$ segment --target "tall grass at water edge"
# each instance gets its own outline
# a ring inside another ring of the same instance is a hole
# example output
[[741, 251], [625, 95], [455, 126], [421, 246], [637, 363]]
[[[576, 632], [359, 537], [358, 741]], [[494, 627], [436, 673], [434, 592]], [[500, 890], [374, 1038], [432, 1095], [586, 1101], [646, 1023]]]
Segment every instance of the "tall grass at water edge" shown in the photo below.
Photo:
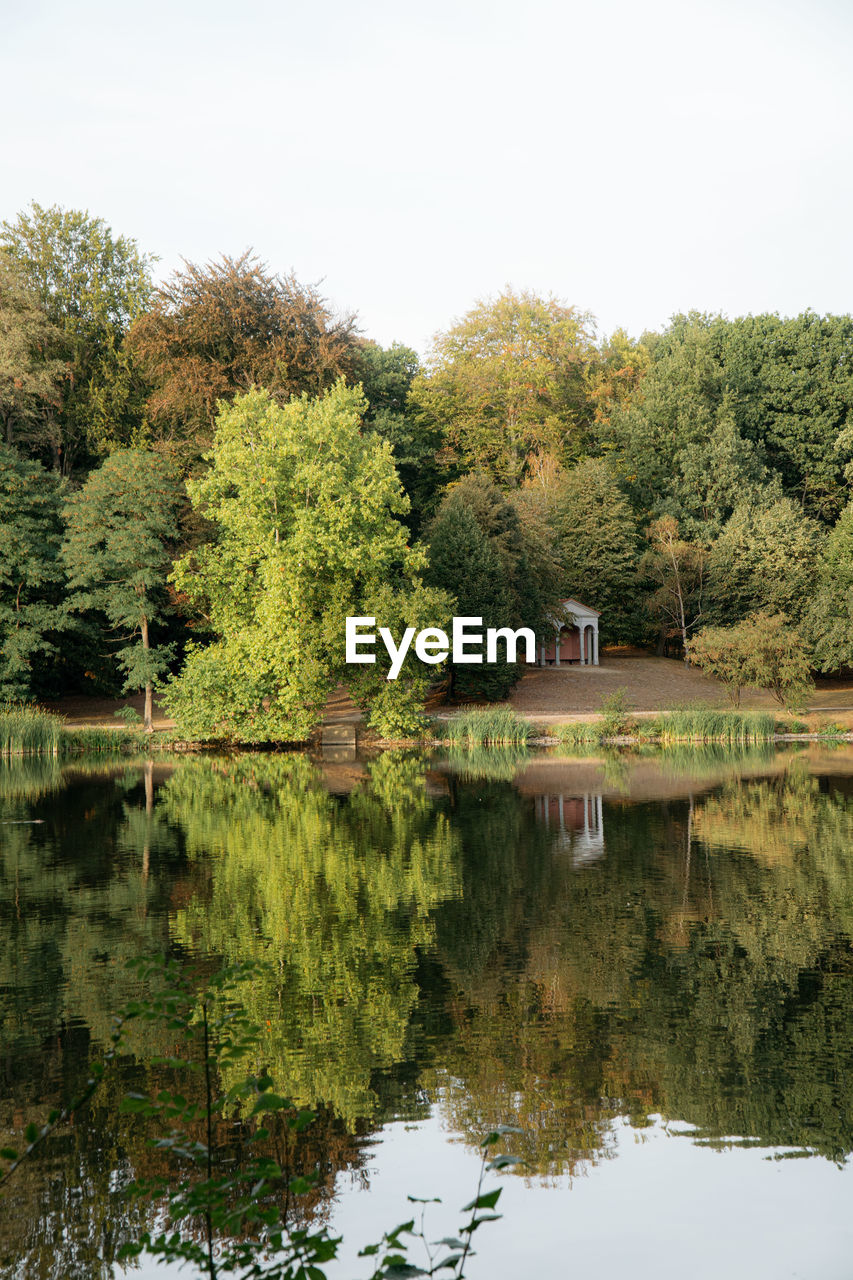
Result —
[[63, 727], [60, 718], [31, 706], [10, 702], [0, 703], [0, 755], [7, 756], [31, 755], [56, 756], [62, 751]]
[[682, 742], [717, 743], [734, 745], [759, 743], [773, 741], [776, 731], [776, 721], [772, 712], [757, 711], [720, 710], [702, 706], [675, 709], [655, 719], [642, 722], [641, 736], [657, 738], [662, 744]]
[[531, 725], [527, 720], [520, 717], [510, 708], [503, 706], [464, 709], [443, 726], [443, 740], [454, 746], [476, 747], [490, 744], [503, 745], [517, 745], [526, 744], [531, 734]]
[[[53, 757], [81, 754], [121, 754], [129, 739], [129, 734], [96, 727], [68, 730], [61, 718], [35, 706], [7, 701], [0, 704], [0, 757], [34, 756]], [[139, 743], [135, 736], [132, 742]]]

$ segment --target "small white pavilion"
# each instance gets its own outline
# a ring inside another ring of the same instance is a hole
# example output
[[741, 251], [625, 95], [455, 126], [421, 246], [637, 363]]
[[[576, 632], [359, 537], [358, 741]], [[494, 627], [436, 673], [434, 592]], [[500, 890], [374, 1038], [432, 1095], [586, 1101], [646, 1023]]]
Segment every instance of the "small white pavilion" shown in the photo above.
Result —
[[560, 601], [564, 611], [564, 618], [552, 618], [555, 631], [554, 641], [541, 641], [539, 647], [539, 666], [568, 664], [576, 662], [582, 665], [599, 665], [599, 624], [600, 612], [573, 598]]

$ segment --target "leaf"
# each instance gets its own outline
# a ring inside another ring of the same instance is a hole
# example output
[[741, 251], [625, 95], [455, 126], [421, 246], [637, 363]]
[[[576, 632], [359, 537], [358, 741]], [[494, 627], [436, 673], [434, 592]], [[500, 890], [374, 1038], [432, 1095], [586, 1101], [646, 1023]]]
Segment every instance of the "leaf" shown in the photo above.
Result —
[[466, 1212], [483, 1208], [489, 1209], [494, 1208], [502, 1193], [502, 1187], [479, 1196], [473, 1201], [463, 1207], [461, 1212]]
[[15, 1149], [8, 1147], [0, 1149], [0, 1158], [10, 1161], [15, 1161], [18, 1157], [18, 1153]]

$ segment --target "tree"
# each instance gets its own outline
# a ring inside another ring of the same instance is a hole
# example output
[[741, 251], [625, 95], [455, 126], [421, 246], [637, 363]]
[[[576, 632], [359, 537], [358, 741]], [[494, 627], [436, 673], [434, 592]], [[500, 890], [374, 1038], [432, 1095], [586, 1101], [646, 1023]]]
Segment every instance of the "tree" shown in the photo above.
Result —
[[769, 690], [782, 706], [800, 707], [813, 687], [805, 645], [801, 636], [784, 615], [757, 612], [735, 625], [726, 627], [705, 627], [692, 638], [689, 659], [707, 674], [719, 679], [726, 685], [728, 696], [735, 706], [739, 704], [741, 687], [745, 686]]
[[61, 549], [72, 594], [69, 606], [77, 611], [102, 610], [111, 626], [128, 642], [116, 655], [125, 672], [125, 689], [145, 691], [144, 724], [149, 732], [152, 728], [154, 680], [164, 673], [171, 658], [171, 647], [152, 645], [151, 630], [163, 617], [165, 606], [165, 576], [170, 563], [169, 544], [175, 539], [182, 490], [168, 461], [150, 452], [126, 450], [113, 453], [66, 504], [67, 532]]
[[819, 671], [834, 672], [843, 667], [853, 666], [853, 501], [845, 508], [822, 548], [817, 567], [817, 589], [803, 620], [803, 630], [811, 645], [813, 661]]
[[391, 444], [399, 476], [412, 504], [406, 522], [414, 538], [419, 534], [427, 518], [433, 514], [437, 493], [448, 478], [447, 468], [438, 461], [444, 442], [437, 425], [413, 408], [409, 392], [421, 366], [416, 353], [398, 342], [386, 349], [373, 342], [366, 342], [357, 352], [354, 379], [361, 382], [368, 404], [364, 424]]
[[[398, 518], [408, 510], [388, 444], [360, 428], [366, 403], [360, 390], [338, 382], [323, 397], [294, 399], [282, 407], [269, 392], [253, 389], [219, 411], [208, 473], [187, 485], [194, 507], [215, 527], [215, 539], [184, 556], [175, 567], [174, 580], [201, 612], [215, 639], [209, 647], [190, 647], [184, 668], [166, 689], [167, 704], [186, 732], [194, 736], [248, 741], [303, 740], [318, 721], [334, 682], [347, 675], [344, 622], [347, 616], [371, 616], [369, 604], [383, 587], [417, 595], [423, 555], [407, 546], [407, 532]], [[415, 702], [422, 686], [416, 684], [408, 689]]]
[[42, 443], [40, 429], [47, 411], [59, 405], [61, 397], [60, 385], [66, 370], [66, 365], [52, 354], [58, 349], [60, 335], [28, 293], [12, 268], [0, 259], [0, 421], [3, 439], [7, 446], [37, 446]]
[[56, 653], [58, 634], [66, 623], [66, 612], [62, 601], [64, 573], [58, 554], [62, 538], [61, 495], [56, 478], [46, 473], [38, 462], [23, 459], [15, 450], [0, 445], [0, 694], [5, 697], [26, 698], [32, 695], [39, 667]]
[[639, 532], [634, 514], [614, 478], [609, 463], [599, 459], [586, 459], [564, 474], [557, 488], [555, 523], [565, 575], [566, 594], [588, 602], [601, 612], [601, 635], [604, 641], [638, 640], [640, 610], [638, 577], [639, 551]]
[[529, 455], [536, 450], [550, 451], [560, 459], [576, 457], [590, 416], [585, 373], [594, 355], [589, 316], [549, 298], [507, 290], [496, 298], [482, 301], [448, 331], [437, 336], [427, 370], [416, 378], [412, 387], [412, 406], [440, 430], [463, 468], [484, 470], [500, 485], [516, 485], [525, 472]]
[[647, 607], [660, 618], [662, 646], [668, 634], [677, 634], [681, 640], [685, 664], [689, 661], [689, 636], [704, 614], [705, 607], [707, 550], [701, 543], [686, 541], [680, 534], [678, 522], [673, 516], [662, 516], [651, 523], [647, 531], [650, 546], [640, 561], [639, 572], [653, 584]]
[[796, 623], [802, 618], [813, 595], [818, 553], [821, 540], [820, 527], [789, 497], [780, 497], [771, 490], [741, 504], [735, 509], [712, 546], [709, 558], [709, 586], [714, 620], [726, 623], [738, 621], [749, 613], [762, 610], [772, 613], [784, 613]]
[[137, 437], [141, 406], [137, 385], [124, 348], [124, 336], [130, 324], [148, 305], [151, 290], [150, 271], [153, 259], [141, 253], [133, 238], [115, 236], [105, 222], [84, 212], [53, 206], [47, 209], [33, 202], [27, 212], [20, 213], [14, 221], [0, 224], [0, 255], [11, 265], [28, 295], [37, 303], [60, 338], [53, 356], [67, 366], [60, 402], [47, 397], [37, 446], [48, 453], [54, 469], [69, 474], [75, 462], [87, 453], [97, 455]]
[[[453, 595], [456, 600], [456, 611], [459, 616], [482, 617], [484, 628], [508, 625], [511, 609], [510, 591], [503, 576], [500, 558], [472, 512], [462, 504], [445, 501], [429, 530], [429, 563], [428, 580], [432, 585]], [[450, 697], [482, 698], [488, 701], [503, 699], [521, 675], [515, 665], [500, 662], [484, 663], [467, 665], [448, 663]]]
[[180, 452], [185, 465], [191, 466], [212, 441], [219, 404], [262, 385], [280, 405], [301, 394], [319, 395], [331, 387], [340, 375], [352, 376], [358, 355], [353, 316], [335, 318], [315, 288], [303, 286], [293, 276], [279, 277], [248, 251], [236, 259], [225, 256], [203, 266], [186, 263], [156, 293], [152, 308], [138, 319], [130, 335], [130, 347], [151, 385], [146, 408], [157, 440]]

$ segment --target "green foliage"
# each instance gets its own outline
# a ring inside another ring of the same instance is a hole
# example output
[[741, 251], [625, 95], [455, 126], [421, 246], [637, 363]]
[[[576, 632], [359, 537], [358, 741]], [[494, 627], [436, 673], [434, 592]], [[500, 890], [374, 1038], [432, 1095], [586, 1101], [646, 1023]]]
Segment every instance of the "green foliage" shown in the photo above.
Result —
[[635, 516], [614, 478], [609, 463], [600, 459], [585, 459], [564, 475], [557, 487], [557, 525], [563, 562], [566, 567], [566, 595], [592, 604], [602, 614], [600, 629], [602, 642], [634, 641], [641, 638], [641, 604], [638, 579], [639, 533]]
[[[137, 442], [142, 406], [138, 384], [124, 347], [124, 335], [134, 319], [146, 309], [151, 295], [150, 271], [152, 259], [140, 253], [135, 241], [125, 236], [115, 237], [104, 221], [81, 211], [45, 208], [33, 201], [28, 210], [0, 226], [0, 254], [10, 263], [29, 296], [41, 307], [57, 340], [51, 343], [51, 360], [61, 360], [66, 367], [60, 394], [45, 397], [37, 428], [28, 428], [32, 444], [66, 475], [80, 461], [114, 447]], [[52, 380], [55, 366], [48, 363], [42, 373]]]
[[[456, 615], [483, 618], [483, 627], [531, 627], [538, 635], [544, 626], [550, 598], [542, 593], [540, 575], [531, 564], [537, 554], [530, 546], [517, 511], [485, 475], [469, 475], [449, 489], [429, 530], [429, 582], [456, 598]], [[477, 664], [449, 664], [451, 696], [499, 701], [504, 698], [523, 673], [522, 663], [484, 662]]]
[[792, 499], [783, 496], [769, 502], [745, 503], [736, 508], [711, 549], [708, 562], [709, 589], [714, 620], [725, 623], [737, 621], [754, 611], [783, 612], [796, 623], [802, 618], [814, 590], [820, 535], [819, 525], [805, 515]]
[[810, 646], [815, 667], [821, 672], [832, 672], [844, 667], [853, 667], [853, 501], [845, 507], [821, 549], [817, 570], [817, 589], [812, 593], [808, 609], [802, 621], [802, 630]]
[[530, 456], [538, 451], [555, 454], [559, 459], [577, 457], [588, 418], [585, 372], [594, 355], [588, 317], [549, 298], [507, 290], [496, 298], [480, 302], [450, 330], [438, 336], [426, 370], [414, 380], [411, 396], [415, 410], [441, 430], [454, 457], [465, 469], [481, 469], [501, 485], [515, 485], [524, 474]]
[[659, 621], [661, 642], [674, 636], [681, 640], [685, 663], [688, 659], [690, 635], [702, 617], [706, 602], [706, 577], [707, 549], [701, 542], [688, 540], [683, 537], [677, 520], [671, 516], [662, 516], [652, 522], [646, 532], [650, 545], [640, 561], [639, 571], [652, 588], [645, 607]]
[[190, 647], [182, 673], [166, 687], [165, 701], [186, 737], [227, 738], [248, 742], [306, 739], [337, 679], [352, 676], [354, 691], [363, 700], [371, 689], [382, 695], [375, 719], [382, 730], [409, 726], [427, 685], [422, 666], [411, 659], [392, 690], [385, 690], [385, 669], [376, 663], [364, 676], [345, 664], [344, 620], [348, 616], [372, 616], [372, 603], [398, 617], [448, 611], [445, 598], [421, 589], [422, 554], [407, 546], [407, 532], [397, 518], [408, 510], [388, 444], [360, 429], [365, 403], [360, 391], [338, 383], [322, 398], [293, 400], [282, 408], [265, 391], [253, 390], [220, 411], [209, 473], [188, 485], [193, 506], [213, 525], [217, 536], [177, 562], [173, 580], [207, 619], [215, 638], [208, 648]]
[[528, 720], [519, 716], [510, 707], [496, 706], [483, 708], [470, 708], [454, 716], [447, 722], [445, 739], [449, 744], [473, 747], [489, 744], [503, 745], [508, 744], [526, 744], [533, 728]]
[[596, 745], [600, 743], [602, 734], [599, 722], [575, 721], [560, 724], [554, 727], [554, 733], [561, 745], [567, 747]]
[[602, 699], [599, 709], [601, 720], [599, 726], [599, 730], [603, 738], [617, 737], [627, 733], [630, 726], [628, 692], [626, 688], [621, 687]]
[[735, 745], [772, 741], [775, 735], [775, 719], [772, 713], [762, 712], [721, 711], [706, 706], [698, 705], [673, 710], [653, 721], [644, 722], [648, 735], [656, 737], [663, 743], [691, 741], [705, 743], [711, 742]]
[[57, 717], [32, 706], [8, 701], [0, 704], [0, 755], [59, 755], [62, 738], [62, 721]]
[[163, 616], [166, 607], [165, 578], [170, 561], [169, 544], [177, 535], [177, 515], [183, 494], [170, 463], [157, 454], [126, 449], [112, 454], [66, 504], [67, 529], [61, 552], [72, 594], [69, 607], [79, 611], [102, 610], [112, 628], [126, 643], [116, 656], [125, 673], [124, 691], [146, 690], [145, 725], [152, 728], [152, 691], [155, 680], [164, 673], [173, 654], [169, 646], [152, 646], [150, 630]]
[[15, 450], [0, 444], [0, 694], [19, 698], [33, 695], [47, 664], [57, 654], [58, 634], [68, 624], [63, 595], [64, 575], [59, 553], [62, 534], [61, 493], [57, 478], [46, 473], [39, 463], [23, 459]]
[[737, 705], [741, 686], [769, 690], [780, 704], [797, 708], [803, 705], [813, 688], [807, 651], [800, 634], [783, 614], [770, 615], [759, 611], [733, 627], [706, 629], [695, 637], [690, 650], [691, 659], [709, 675], [715, 675], [725, 683], [731, 700]]
[[9, 446], [38, 448], [48, 442], [51, 412], [60, 400], [62, 380], [67, 371], [63, 361], [55, 357], [62, 338], [21, 280], [13, 264], [0, 253], [0, 422], [3, 442]]

